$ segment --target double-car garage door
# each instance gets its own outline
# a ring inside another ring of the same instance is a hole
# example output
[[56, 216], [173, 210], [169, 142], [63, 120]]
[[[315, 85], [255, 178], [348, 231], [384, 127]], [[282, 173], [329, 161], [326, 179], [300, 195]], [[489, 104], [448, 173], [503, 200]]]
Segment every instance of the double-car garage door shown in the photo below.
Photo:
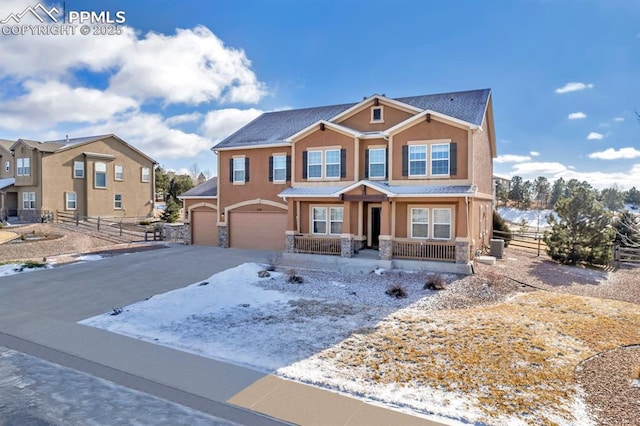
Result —
[[285, 249], [285, 234], [287, 223], [287, 212], [230, 212], [229, 216], [229, 229], [230, 247], [237, 248], [264, 250], [274, 250], [281, 251]]

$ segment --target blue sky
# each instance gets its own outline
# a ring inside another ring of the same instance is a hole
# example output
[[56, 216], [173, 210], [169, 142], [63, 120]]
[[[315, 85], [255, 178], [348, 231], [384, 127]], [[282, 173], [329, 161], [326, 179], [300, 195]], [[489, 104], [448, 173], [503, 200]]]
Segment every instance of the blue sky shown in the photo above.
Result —
[[[449, 1], [284, 1], [114, 1], [66, 0], [66, 11], [125, 11], [126, 20], [122, 35], [0, 36], [0, 138], [54, 139], [113, 132], [149, 154], [165, 167], [181, 171], [195, 164], [215, 175], [215, 158], [209, 147], [263, 111], [355, 102], [376, 92], [395, 97], [482, 88], [492, 88], [498, 149], [495, 173], [505, 176], [579, 178], [601, 188], [616, 184], [623, 188], [640, 187], [640, 126], [634, 112], [640, 108], [640, 1]], [[37, 4], [37, 0], [2, 0], [0, 19]], [[49, 8], [57, 3], [43, 2]]]

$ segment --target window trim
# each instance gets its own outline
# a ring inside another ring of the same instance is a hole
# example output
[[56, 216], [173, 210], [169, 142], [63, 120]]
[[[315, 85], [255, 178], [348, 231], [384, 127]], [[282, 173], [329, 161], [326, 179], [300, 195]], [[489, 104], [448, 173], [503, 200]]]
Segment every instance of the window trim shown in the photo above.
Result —
[[[431, 228], [432, 240], [448, 241], [452, 239], [453, 217], [453, 213], [452, 208], [440, 207], [435, 207], [431, 209], [433, 215]], [[449, 225], [449, 236], [446, 238], [436, 237], [435, 232], [435, 225]], [[435, 218], [436, 217], [435, 212], [438, 210], [444, 210], [449, 212], [449, 222], [445, 224], [446, 223], [436, 223]]]
[[[273, 179], [271, 180], [275, 183], [285, 183], [287, 180], [287, 154], [276, 154], [272, 156], [272, 173]], [[283, 170], [283, 179], [278, 179], [276, 174], [276, 170]], [[280, 158], [283, 162], [283, 167], [276, 168], [276, 160]]]
[[[409, 207], [409, 234], [410, 238], [414, 239], [429, 240], [430, 231], [430, 213], [431, 209], [427, 207]], [[427, 222], [414, 222], [413, 218], [414, 216], [413, 214], [414, 210], [427, 210]], [[427, 231], [427, 235], [423, 237], [424, 236], [414, 236], [414, 224], [427, 225], [426, 227]]]
[[[85, 178], [85, 162], [76, 160], [74, 161], [73, 170], [73, 178], [76, 179], [81, 179]], [[81, 175], [79, 176], [77, 175], [76, 171], [81, 171]], [[79, 168], [76, 166], [80, 165], [81, 167]]]
[[[151, 176], [151, 169], [148, 167], [145, 166], [141, 167], [141, 182], [146, 183], [150, 182]], [[146, 169], [146, 173], [145, 172]], [[145, 177], [146, 174], [146, 178]]]
[[[36, 208], [36, 193], [34, 192], [24, 192], [22, 193], [23, 205], [22, 203], [23, 210], [35, 210]], [[27, 207], [25, 207], [25, 203], [29, 203]]]
[[[341, 173], [340, 173], [342, 165], [341, 164], [341, 149], [339, 148], [324, 149], [323, 161], [324, 159], [323, 171], [322, 169], [324, 179], [330, 180], [337, 179], [339, 180], [341, 177]], [[337, 176], [328, 176], [328, 168], [331, 164], [331, 166], [337, 166]], [[337, 163], [335, 162], [329, 163], [327, 154], [337, 152]]]
[[[120, 164], [114, 164], [114, 180], [117, 181], [123, 181], [124, 179], [124, 165]], [[122, 177], [118, 178], [118, 168], [120, 168], [120, 172], [121, 176]]]
[[21, 157], [16, 159], [16, 176], [30, 176], [30, 158], [28, 157]]
[[[113, 206], [114, 210], [123, 210], [123, 198], [122, 194], [114, 194], [113, 201]], [[120, 197], [119, 204], [120, 202], [120, 206], [118, 208], [117, 204], [118, 202], [116, 198], [116, 197]]]
[[[310, 208], [310, 234], [314, 235], [318, 235], [337, 236], [342, 235], [342, 231], [344, 222], [344, 206], [335, 205], [329, 206], [316, 205], [312, 205]], [[325, 211], [325, 217], [323, 221], [325, 225], [325, 232], [315, 232], [315, 223], [320, 221], [315, 220], [315, 214], [316, 209]], [[342, 220], [340, 221], [331, 219], [331, 212], [334, 210], [342, 210]], [[334, 223], [341, 223], [340, 233], [333, 233], [331, 226]]]
[[[107, 164], [103, 162], [95, 162], [94, 165], [94, 188], [97, 189], [106, 189], [107, 187]], [[104, 175], [104, 186], [99, 186], [97, 176], [98, 178], [98, 173], [103, 173]], [[104, 171], [99, 171], [98, 168], [99, 164], [100, 165], [104, 166]]]
[[[232, 171], [233, 184], [244, 184], [246, 181], [246, 166], [245, 168], [246, 162], [244, 155], [243, 157], [233, 157], [232, 162], [233, 166]], [[242, 172], [242, 179], [236, 179], [236, 172]], [[241, 167], [237, 169], [237, 165], [241, 165]]]
[[[382, 105], [379, 105], [371, 107], [370, 124], [377, 123], [384, 123], [384, 109]], [[379, 119], [375, 119], [375, 112], [373, 112], [377, 110], [380, 112], [380, 117]]]
[[[407, 157], [408, 164], [408, 177], [424, 177], [428, 176], [429, 169], [428, 168], [429, 149], [427, 144], [418, 144], [414, 145], [408, 145], [408, 159]], [[411, 171], [411, 166], [412, 162], [421, 162], [424, 161], [425, 167], [425, 174], [413, 174]], [[425, 157], [424, 160], [411, 160], [411, 154], [412, 148], [424, 148], [424, 153]]]
[[[387, 153], [386, 148], [382, 147], [369, 147], [368, 150], [368, 171], [367, 169], [368, 174], [368, 178], [373, 180], [378, 179], [385, 179], [386, 177], [387, 161], [386, 157]], [[383, 159], [382, 163], [376, 162], [377, 163], [372, 162], [372, 155], [371, 155], [373, 151], [383, 151]], [[373, 164], [378, 165], [382, 164], [382, 169], [383, 171], [382, 176], [373, 176], [371, 167]]]
[[[324, 150], [307, 150], [307, 180], [319, 180], [323, 179], [324, 163]], [[319, 176], [311, 176], [310, 169], [311, 171], [311, 166], [320, 166], [320, 171]], [[319, 163], [311, 163], [311, 155], [319, 152]]]
[[[450, 143], [434, 143], [429, 146], [429, 156], [430, 162], [429, 160], [430, 166], [429, 171], [431, 171], [430, 176], [434, 176], [441, 177], [450, 176], [451, 164]], [[443, 161], [443, 159], [433, 159], [434, 152], [433, 148], [437, 146], [447, 146], [447, 159], [446, 157], [447, 165], [447, 172], [443, 174], [439, 173], [433, 173], [434, 169], [433, 165], [434, 161]]]
[[[65, 192], [65, 210], [77, 210], [77, 193], [72, 191], [67, 191], [69, 192]], [[69, 207], [70, 200], [69, 196], [72, 194], [74, 196], [73, 203], [74, 203], [74, 207]]]
[[11, 162], [10, 160], [6, 160], [5, 163], [5, 172], [8, 173], [11, 171]]

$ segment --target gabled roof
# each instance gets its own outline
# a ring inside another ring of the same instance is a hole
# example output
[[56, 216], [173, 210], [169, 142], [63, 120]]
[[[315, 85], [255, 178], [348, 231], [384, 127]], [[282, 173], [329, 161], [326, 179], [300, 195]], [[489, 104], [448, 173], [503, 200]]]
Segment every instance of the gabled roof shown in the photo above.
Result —
[[4, 179], [0, 179], [0, 190], [8, 187], [14, 184], [15, 182], [15, 178], [6, 178]]
[[450, 197], [471, 196], [475, 195], [477, 188], [475, 185], [390, 185], [384, 181], [378, 181], [363, 180], [347, 185], [326, 187], [322, 186], [306, 187], [289, 187], [277, 195], [280, 197], [293, 197], [308, 198], [321, 197], [338, 198], [343, 194], [353, 189], [363, 185], [382, 192], [389, 197], [427, 197], [432, 196], [437, 197], [446, 196]]
[[5, 150], [10, 151], [12, 146], [15, 142], [10, 140], [0, 139], [0, 147], [4, 148]]
[[90, 143], [112, 137], [155, 164], [157, 162], [133, 146], [129, 144], [114, 134], [105, 134], [103, 135], [99, 135], [75, 138], [45, 141], [39, 141], [24, 139], [19, 139], [12, 143], [12, 148], [19, 143], [23, 143], [32, 149], [35, 149], [42, 152], [50, 153], [67, 150], [81, 145]]
[[[311, 108], [280, 111], [264, 113], [216, 145], [214, 150], [279, 144], [287, 144], [292, 136], [322, 120], [330, 121], [349, 110], [371, 101], [372, 96], [360, 102], [356, 103]], [[473, 90], [389, 99], [395, 102], [402, 103], [422, 111], [429, 110], [480, 127], [490, 98], [490, 89]]]
[[214, 177], [180, 195], [178, 198], [182, 199], [186, 198], [190, 198], [217, 197], [217, 177]]

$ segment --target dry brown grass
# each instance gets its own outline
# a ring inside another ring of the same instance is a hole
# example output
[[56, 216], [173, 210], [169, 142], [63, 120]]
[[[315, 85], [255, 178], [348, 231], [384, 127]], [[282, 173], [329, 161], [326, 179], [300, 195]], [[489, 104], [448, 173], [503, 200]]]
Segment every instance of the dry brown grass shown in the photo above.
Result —
[[477, 408], [485, 415], [484, 422], [506, 417], [550, 425], [561, 419], [569, 423], [575, 422], [571, 406], [576, 396], [574, 370], [581, 361], [601, 351], [640, 341], [640, 313], [637, 305], [616, 301], [541, 292], [520, 295], [507, 302], [458, 310], [422, 311], [409, 309], [397, 312], [382, 323], [369, 335], [354, 335], [320, 356], [335, 363], [338, 369], [359, 367], [363, 374], [358, 380], [379, 385], [399, 384], [418, 389], [426, 387], [447, 392], [461, 393], [477, 400]]

